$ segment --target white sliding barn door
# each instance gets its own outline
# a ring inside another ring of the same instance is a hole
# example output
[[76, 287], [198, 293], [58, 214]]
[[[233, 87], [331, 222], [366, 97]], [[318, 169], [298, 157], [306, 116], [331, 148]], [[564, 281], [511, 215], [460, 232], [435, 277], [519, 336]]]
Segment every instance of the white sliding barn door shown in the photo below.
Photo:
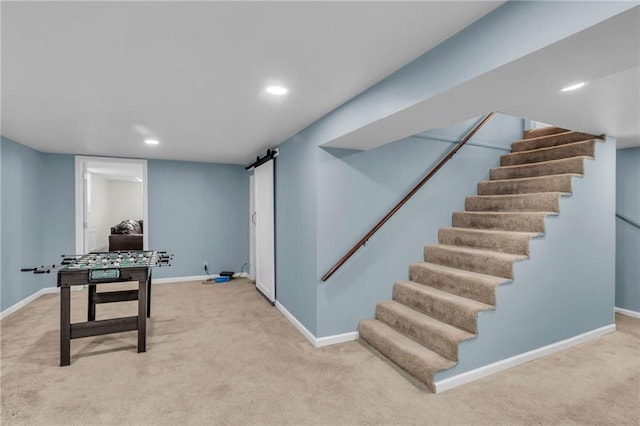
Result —
[[256, 214], [255, 203], [255, 196], [254, 175], [250, 175], [249, 179], [250, 185], [250, 197], [249, 216], [250, 238], [250, 255], [249, 266], [248, 271], [250, 280], [256, 282], [256, 276], [255, 272], [256, 268], [255, 243], [256, 224], [255, 219]]
[[275, 264], [274, 241], [274, 162], [271, 160], [255, 168], [254, 173], [254, 192], [255, 196], [254, 201], [255, 212], [252, 216], [255, 224], [255, 264], [256, 284], [257, 288], [267, 299], [273, 303], [275, 302]]

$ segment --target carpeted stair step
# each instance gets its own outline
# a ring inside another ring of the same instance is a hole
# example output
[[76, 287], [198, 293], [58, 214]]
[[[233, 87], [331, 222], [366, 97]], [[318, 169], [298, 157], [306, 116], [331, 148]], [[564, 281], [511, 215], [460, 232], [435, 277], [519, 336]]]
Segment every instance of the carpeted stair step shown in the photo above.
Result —
[[424, 260], [428, 262], [451, 267], [493, 276], [513, 279], [513, 263], [518, 260], [526, 259], [527, 256], [472, 248], [439, 244], [435, 244], [425, 246], [424, 251]]
[[434, 288], [469, 299], [475, 300], [490, 305], [495, 305], [495, 290], [498, 285], [508, 282], [509, 280], [505, 278], [482, 274], [457, 268], [426, 262], [417, 262], [410, 265], [409, 270], [409, 280], [418, 283]]
[[497, 195], [551, 192], [572, 193], [572, 177], [581, 177], [581, 175], [573, 174], [563, 174], [561, 175], [556, 175], [526, 178], [496, 180], [480, 182], [478, 185], [478, 195]]
[[457, 361], [458, 357], [458, 346], [460, 342], [475, 337], [475, 335], [440, 321], [395, 301], [385, 301], [378, 304], [376, 308], [376, 318], [429, 349], [450, 360]]
[[548, 126], [543, 128], [533, 129], [527, 130], [523, 132], [523, 139], [536, 138], [542, 136], [559, 133], [564, 133], [570, 130], [554, 126]]
[[490, 180], [498, 180], [533, 177], [564, 174], [571, 174], [584, 175], [584, 160], [591, 157], [571, 157], [566, 159], [553, 160], [535, 163], [510, 166], [497, 167], [490, 170]]
[[453, 227], [460, 228], [491, 229], [507, 231], [544, 233], [545, 217], [553, 212], [454, 212], [452, 216], [452, 221]]
[[514, 254], [529, 255], [529, 251], [530, 239], [541, 234], [538, 232], [529, 232], [490, 230], [467, 228], [440, 228], [438, 235], [438, 241], [440, 244], [470, 247]]
[[477, 323], [476, 319], [479, 312], [495, 309], [492, 305], [483, 303], [411, 281], [399, 281], [394, 284], [393, 291], [393, 300], [408, 306], [425, 314], [446, 323], [474, 334], [477, 333]]
[[359, 322], [359, 334], [362, 339], [393, 362], [426, 385], [431, 391], [435, 391], [433, 379], [435, 373], [455, 366], [456, 362], [446, 358], [430, 350], [378, 320], [370, 319]]
[[595, 139], [571, 143], [554, 147], [544, 148], [527, 151], [518, 152], [502, 155], [500, 161], [500, 166], [508, 166], [512, 165], [533, 163], [571, 157], [582, 156], [594, 157], [595, 153]]
[[566, 132], [541, 136], [534, 138], [523, 139], [523, 140], [513, 142], [511, 146], [513, 153], [563, 145], [571, 143], [595, 139], [595, 135], [571, 131]]
[[562, 193], [556, 192], [549, 193], [510, 194], [504, 195], [476, 196], [467, 197], [465, 201], [465, 211], [496, 211], [500, 212], [517, 211], [531, 212], [536, 211], [559, 212], [559, 200]]

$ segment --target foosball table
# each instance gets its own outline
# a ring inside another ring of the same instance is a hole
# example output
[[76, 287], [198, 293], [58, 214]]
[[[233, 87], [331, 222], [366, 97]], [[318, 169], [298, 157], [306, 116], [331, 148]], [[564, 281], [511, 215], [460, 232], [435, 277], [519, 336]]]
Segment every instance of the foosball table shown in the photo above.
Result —
[[[138, 334], [138, 353], [146, 351], [146, 319], [151, 314], [151, 297], [152, 267], [170, 266], [172, 256], [165, 252], [147, 251], [128, 251], [126, 252], [98, 252], [80, 255], [63, 255], [60, 265], [43, 266], [31, 268], [23, 268], [22, 271], [38, 274], [57, 273], [57, 285], [60, 289], [60, 366], [70, 365], [70, 339], [137, 330]], [[95, 320], [96, 304], [129, 301], [138, 300], [138, 315], [133, 316], [100, 320]], [[70, 318], [71, 307], [70, 298], [70, 290], [72, 286], [84, 286], [88, 286], [87, 321], [80, 323], [71, 323]], [[97, 285], [136, 281], [139, 288], [131, 290], [105, 291], [97, 292]]]

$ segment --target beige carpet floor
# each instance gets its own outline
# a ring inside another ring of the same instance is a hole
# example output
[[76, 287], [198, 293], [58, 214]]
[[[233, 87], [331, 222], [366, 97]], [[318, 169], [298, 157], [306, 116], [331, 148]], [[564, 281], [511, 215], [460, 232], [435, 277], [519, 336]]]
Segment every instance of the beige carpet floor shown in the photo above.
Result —
[[[147, 353], [136, 354], [136, 331], [72, 340], [71, 366], [60, 368], [58, 341], [59, 307], [58, 295], [45, 295], [1, 321], [1, 425], [34, 424], [74, 424], [153, 425], [206, 424], [210, 425], [295, 424], [349, 425], [362, 424], [492, 424], [585, 424], [640, 425], [640, 321], [618, 315], [615, 333], [440, 394], [431, 394], [361, 342], [351, 342], [318, 349], [312, 347], [276, 309], [270, 306], [249, 281], [242, 279], [226, 284], [203, 285], [199, 282], [154, 285], [153, 313], [148, 325]], [[136, 315], [135, 302], [97, 306], [99, 320], [114, 315]], [[72, 321], [84, 321], [86, 313], [86, 291], [72, 292]]]

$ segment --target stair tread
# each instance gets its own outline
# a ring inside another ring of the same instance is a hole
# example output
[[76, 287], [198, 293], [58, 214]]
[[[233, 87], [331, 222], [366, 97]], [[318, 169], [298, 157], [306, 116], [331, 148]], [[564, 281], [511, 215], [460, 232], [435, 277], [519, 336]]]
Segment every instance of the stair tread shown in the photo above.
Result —
[[[520, 141], [525, 140], [536, 139], [542, 136], [546, 136], [550, 134], [552, 135], [565, 134], [572, 131], [561, 127], [555, 126], [548, 126], [540, 128], [525, 130], [523, 137]], [[534, 135], [538, 133], [545, 133], [539, 136], [527, 137], [524, 135], [532, 134]]]
[[[543, 216], [552, 215], [557, 215], [560, 213], [549, 211], [550, 212], [542, 211], [458, 211], [453, 213], [456, 214], [476, 215], [495, 216], [503, 216], [510, 215], [514, 216], [537, 215], [545, 215]], [[469, 229], [468, 227], [464, 229]]]
[[596, 139], [587, 139], [587, 140], [551, 146], [552, 147], [539, 148], [521, 151], [515, 151], [513, 150], [509, 153], [500, 156], [500, 166], [523, 164], [532, 164], [543, 161], [580, 156], [595, 156], [595, 151]]
[[452, 227], [448, 228], [440, 228], [438, 235], [438, 243], [443, 244], [487, 249], [502, 252], [526, 255], [529, 255], [530, 240], [539, 236], [544, 235], [544, 229], [530, 229], [523, 230], [512, 227], [506, 227], [500, 228], [492, 227], [488, 228], [472, 227], [470, 223], [454, 223]]
[[[448, 359], [427, 348], [382, 322], [376, 319], [362, 320], [361, 324], [376, 332], [379, 336], [399, 350], [420, 359], [426, 368], [432, 373], [455, 366], [456, 362]], [[397, 364], [404, 368], [405, 366]]]
[[396, 285], [408, 287], [419, 292], [430, 296], [436, 299], [445, 300], [456, 305], [465, 307], [469, 311], [474, 311], [476, 312], [494, 309], [494, 306], [461, 296], [431, 287], [430, 286], [407, 280], [397, 281]]
[[[568, 147], [575, 146], [593, 141], [597, 141], [597, 139], [592, 137], [586, 139], [569, 143], [547, 147], [533, 149], [529, 150], [512, 152], [508, 154], [505, 154], [505, 156], [514, 155], [518, 155], [534, 153], [546, 151], [565, 149]], [[530, 139], [526, 141], [531, 141]]]
[[462, 277], [470, 278], [497, 286], [498, 285], [510, 281], [509, 279], [492, 275], [484, 274], [439, 264], [424, 261], [422, 262], [415, 262], [411, 264], [420, 267], [424, 267], [435, 270]]
[[[534, 141], [545, 140], [551, 139], [576, 133], [577, 134], [583, 134], [587, 135], [586, 133], [578, 132], [570, 130], [566, 130], [566, 131], [545, 135], [538, 136], [530, 138], [525, 138], [518, 140], [514, 141], [513, 143]], [[593, 135], [584, 140], [596, 139], [597, 138]]]
[[419, 325], [419, 326], [435, 330], [441, 335], [445, 335], [451, 340], [459, 342], [475, 337], [475, 334], [466, 331], [441, 321], [394, 300], [388, 300], [379, 303], [384, 306], [402, 316], [410, 318], [412, 322]]
[[571, 156], [569, 157], [521, 164], [505, 165], [498, 167], [492, 167], [490, 170], [490, 180], [508, 179], [534, 177], [552, 176], [554, 175], [572, 173], [582, 176], [584, 174], [585, 160], [593, 160], [593, 157], [585, 156]]
[[[573, 159], [579, 158], [584, 160], [587, 159], [593, 159], [593, 157], [587, 156], [576, 156], [572, 157], [568, 157], [559, 159], [548, 160], [534, 163], [529, 163], [513, 165], [502, 166], [494, 167], [490, 170], [501, 169], [514, 169], [519, 168], [532, 167], [536, 166], [539, 167], [548, 164], [555, 164], [569, 161]], [[555, 176], [553, 175], [545, 175], [548, 176]]]
[[[549, 179], [560, 176], [583, 177], [583, 174], [567, 173], [562, 174], [558, 174], [541, 176], [529, 177], [519, 178], [503, 179], [483, 181], [480, 183], [490, 183], [511, 182], [519, 182], [537, 180], [542, 180]], [[504, 166], [507, 167], [514, 167], [512, 166]], [[539, 164], [538, 162], [534, 164]], [[521, 166], [523, 165], [518, 165]]]
[[498, 259], [515, 261], [525, 259], [529, 258], [525, 255], [514, 254], [474, 248], [462, 246], [457, 246], [441, 244], [430, 244], [426, 247], [437, 247], [440, 249], [455, 252], [470, 254], [475, 254], [493, 257]]
[[[499, 234], [500, 235], [518, 235], [527, 236], [531, 238], [535, 237], [540, 235], [542, 233], [536, 232], [516, 231], [512, 231], [496, 229], [465, 228], [457, 227], [445, 227], [441, 230], [450, 230], [464, 232], [469, 233], [473, 233], [491, 235]], [[468, 213], [473, 213], [471, 212], [465, 212]]]
[[550, 192], [522, 193], [524, 194], [503, 194], [481, 195], [477, 195], [467, 197], [469, 198], [494, 199], [509, 199], [514, 198], [512, 199], [523, 198], [534, 198], [542, 194], [546, 195], [561, 196], [565, 194], [561, 192], [548, 191]]

